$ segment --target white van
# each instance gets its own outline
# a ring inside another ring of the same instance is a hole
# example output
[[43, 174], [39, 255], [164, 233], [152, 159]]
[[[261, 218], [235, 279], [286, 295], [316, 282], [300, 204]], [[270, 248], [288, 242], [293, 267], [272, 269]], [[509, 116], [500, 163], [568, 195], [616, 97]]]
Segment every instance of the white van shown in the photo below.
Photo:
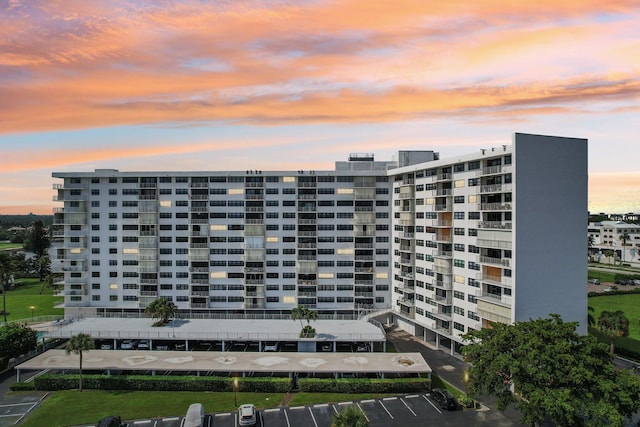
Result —
[[180, 427], [203, 427], [204, 423], [204, 412], [203, 405], [199, 403], [195, 403], [190, 405], [187, 412], [185, 416], [181, 422]]

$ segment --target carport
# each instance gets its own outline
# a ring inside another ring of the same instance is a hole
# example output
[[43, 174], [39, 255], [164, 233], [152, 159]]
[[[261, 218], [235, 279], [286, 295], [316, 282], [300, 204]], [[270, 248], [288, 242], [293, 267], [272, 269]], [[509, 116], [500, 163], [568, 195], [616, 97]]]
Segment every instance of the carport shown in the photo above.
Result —
[[[330, 375], [337, 378], [344, 374], [363, 376], [377, 376], [383, 378], [390, 375], [412, 376], [430, 378], [432, 371], [420, 353], [275, 353], [253, 352], [205, 352], [122, 350], [92, 350], [83, 352], [83, 370], [104, 372], [121, 371], [150, 372], [154, 376], [158, 373], [173, 372], [181, 373], [194, 372], [198, 375], [210, 373], [222, 376], [251, 376], [257, 374], [279, 373], [293, 377], [302, 374], [313, 375], [317, 374]], [[20, 382], [20, 373], [25, 370], [68, 370], [77, 371], [79, 366], [79, 356], [73, 353], [67, 354], [64, 350], [52, 349], [15, 367], [17, 371], [17, 381]]]

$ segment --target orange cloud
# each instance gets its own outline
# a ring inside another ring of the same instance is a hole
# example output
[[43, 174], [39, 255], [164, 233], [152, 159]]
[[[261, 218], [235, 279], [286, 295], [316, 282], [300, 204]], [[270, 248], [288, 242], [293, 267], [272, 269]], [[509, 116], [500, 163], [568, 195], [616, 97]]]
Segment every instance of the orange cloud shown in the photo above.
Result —
[[[422, 0], [374, 1], [340, 0], [303, 3], [238, 1], [225, 3], [179, 2], [153, 4], [145, 7], [124, 0], [115, 7], [111, 1], [41, 1], [19, 3], [0, 18], [0, 133], [33, 132], [166, 122], [179, 123], [230, 121], [256, 124], [385, 121], [409, 120], [431, 115], [484, 115], [489, 119], [501, 114], [511, 118], [517, 104], [519, 113], [536, 115], [573, 110], [576, 102], [605, 100], [618, 102], [610, 108], [624, 108], [636, 103], [638, 80], [636, 41], [629, 29], [638, 27], [637, 0], [504, 2], [498, 0], [451, 2], [430, 2]], [[597, 54], [607, 55], [605, 60], [573, 58], [565, 62], [565, 52], [589, 52], [599, 39]], [[595, 17], [612, 13], [625, 23], [601, 22]], [[620, 48], [608, 50], [620, 41]]]

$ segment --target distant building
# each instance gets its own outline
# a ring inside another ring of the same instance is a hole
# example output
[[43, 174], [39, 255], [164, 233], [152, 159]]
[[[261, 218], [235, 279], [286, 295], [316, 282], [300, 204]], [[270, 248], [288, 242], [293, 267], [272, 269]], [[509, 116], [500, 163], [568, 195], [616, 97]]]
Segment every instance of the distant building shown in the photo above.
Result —
[[[588, 238], [592, 236], [592, 244], [589, 251], [590, 256], [593, 260], [605, 263], [611, 263], [615, 261], [623, 261], [627, 262], [640, 263], [640, 225], [627, 223], [622, 221], [601, 221], [603, 222], [590, 223], [588, 229]], [[608, 250], [613, 250], [615, 257], [607, 257], [604, 252]], [[628, 236], [623, 242], [623, 236]]]

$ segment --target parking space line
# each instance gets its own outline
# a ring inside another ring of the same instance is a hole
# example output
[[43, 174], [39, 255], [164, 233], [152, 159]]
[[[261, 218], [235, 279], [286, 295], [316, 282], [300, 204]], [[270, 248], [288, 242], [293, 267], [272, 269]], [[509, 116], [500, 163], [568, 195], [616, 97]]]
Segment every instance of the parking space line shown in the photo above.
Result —
[[288, 417], [287, 411], [285, 408], [284, 412], [287, 424], [287, 427], [291, 427]]
[[366, 413], [358, 403], [356, 401], [356, 404], [360, 410], [363, 414], [368, 423], [370, 422], [369, 418], [368, 418]]
[[387, 413], [390, 417], [392, 419], [394, 419], [393, 415], [392, 415], [384, 405], [382, 401], [382, 400], [377, 401], [379, 402], [379, 403]]
[[401, 397], [400, 399], [402, 402], [413, 415], [417, 417], [417, 415], [407, 404]]
[[336, 409], [335, 405], [331, 405], [331, 406], [336, 414], [338, 414], [338, 410]]
[[318, 427], [318, 425], [311, 409], [311, 407], [308, 407], [309, 412], [314, 423], [315, 427]]
[[423, 395], [423, 398], [439, 413], [442, 414], [441, 410], [434, 405], [426, 396], [427, 395]]
[[271, 408], [267, 409], [264, 409], [263, 412], [279, 412], [280, 410], [280, 408]]
[[10, 407], [19, 406], [28, 405], [32, 405], [38, 402], [27, 402], [29, 403], [24, 403], [8, 404], [0, 405], [0, 407]]

